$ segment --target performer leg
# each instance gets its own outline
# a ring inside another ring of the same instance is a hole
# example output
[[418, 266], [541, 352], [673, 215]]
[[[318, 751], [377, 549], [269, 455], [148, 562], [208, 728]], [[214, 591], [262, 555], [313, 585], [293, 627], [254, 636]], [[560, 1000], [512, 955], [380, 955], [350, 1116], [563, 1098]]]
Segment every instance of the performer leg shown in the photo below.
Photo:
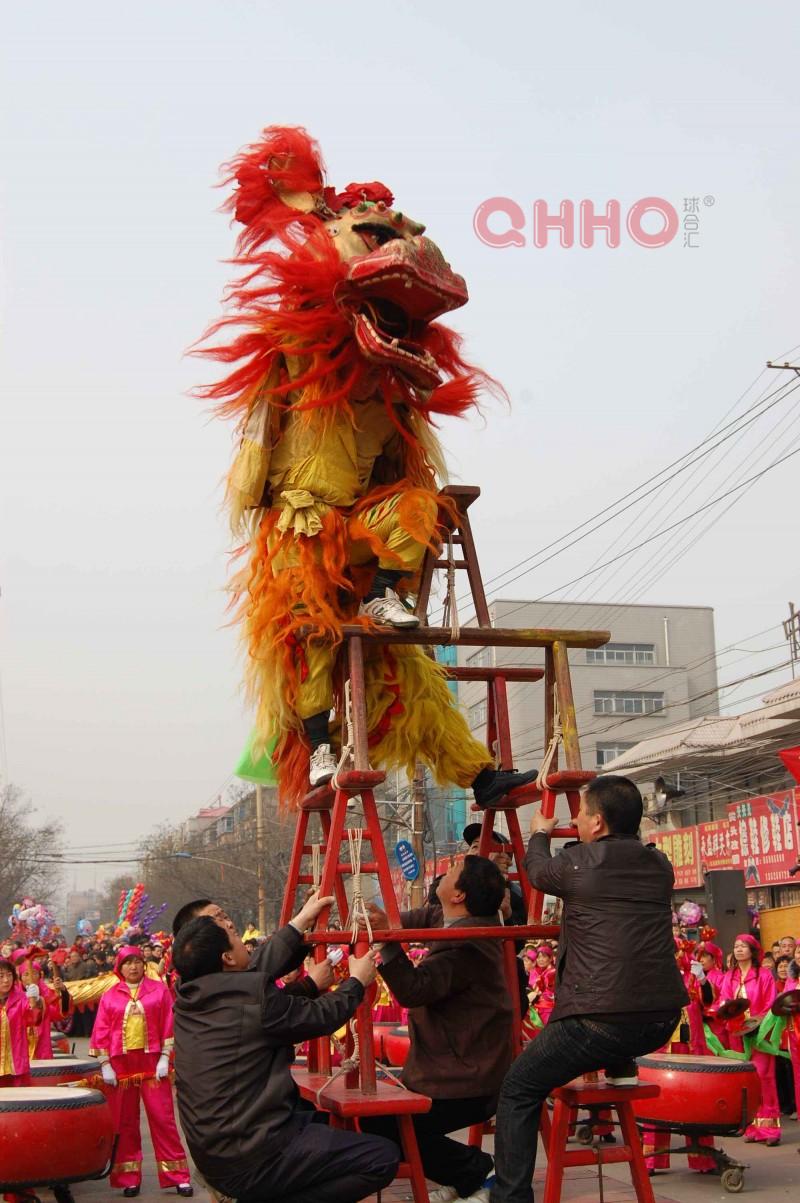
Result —
[[[155, 1155], [159, 1184], [163, 1188], [189, 1184], [191, 1180], [187, 1158], [176, 1127], [171, 1082], [167, 1079], [159, 1082], [154, 1081], [143, 1083], [142, 1094]], [[158, 1057], [154, 1054], [148, 1054], [153, 1066], [148, 1072], [154, 1072]]]
[[[492, 1157], [480, 1149], [449, 1138], [448, 1134], [487, 1120], [494, 1114], [496, 1105], [495, 1098], [480, 1097], [469, 1099], [434, 1099], [429, 1112], [412, 1117], [425, 1176], [441, 1185], [453, 1187], [462, 1198], [467, 1198], [480, 1188], [493, 1169]], [[399, 1137], [397, 1121], [393, 1116], [380, 1117], [365, 1117], [360, 1120], [362, 1130], [383, 1136], [398, 1143]]]
[[[112, 1188], [120, 1189], [141, 1186], [142, 1153], [140, 1123], [140, 1085], [133, 1083], [119, 1085], [108, 1092], [115, 1127], [118, 1137], [109, 1183]], [[111, 1058], [111, 1065], [120, 1080], [129, 1074], [142, 1072], [133, 1052], [120, 1057]]]
[[745, 1132], [745, 1141], [752, 1142], [776, 1144], [780, 1143], [781, 1133], [780, 1111], [775, 1080], [775, 1059], [772, 1055], [757, 1051], [752, 1053], [751, 1059], [757, 1071], [761, 1087], [761, 1103], [756, 1116]]
[[629, 1024], [611, 1024], [575, 1017], [550, 1022], [514, 1061], [504, 1081], [497, 1107], [495, 1143], [495, 1184], [491, 1191], [491, 1203], [532, 1203], [532, 1183], [542, 1105], [553, 1089], [588, 1071], [646, 1053], [661, 1046], [674, 1029], [675, 1023], [637, 1023], [633, 1015]]

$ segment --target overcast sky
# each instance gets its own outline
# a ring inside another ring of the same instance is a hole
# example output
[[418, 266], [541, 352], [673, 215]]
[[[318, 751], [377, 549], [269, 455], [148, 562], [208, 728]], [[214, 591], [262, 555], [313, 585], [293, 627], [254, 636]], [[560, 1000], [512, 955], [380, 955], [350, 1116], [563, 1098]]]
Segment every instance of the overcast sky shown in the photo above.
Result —
[[[133, 841], [162, 819], [180, 819], [214, 797], [234, 766], [250, 724], [239, 698], [235, 637], [223, 624], [226, 539], [218, 485], [230, 459], [231, 433], [186, 394], [209, 370], [182, 355], [218, 310], [234, 238], [214, 190], [218, 165], [269, 123], [304, 124], [321, 142], [333, 184], [380, 178], [393, 189], [401, 209], [422, 221], [470, 286], [471, 304], [454, 317], [471, 354], [508, 387], [512, 405], [442, 430], [453, 476], [485, 491], [474, 516], [485, 575], [493, 576], [571, 529], [704, 439], [734, 406], [733, 417], [783, 381], [763, 365], [798, 345], [798, 44], [796, 4], [720, 3], [666, 10], [631, 3], [481, 4], [468, 0], [346, 7], [218, 0], [120, 5], [42, 0], [6, 9], [2, 51], [2, 293], [4, 334], [0, 452], [0, 664], [5, 716], [6, 773], [44, 814], [62, 818], [74, 847]], [[569, 598], [713, 605], [719, 646], [777, 647], [789, 597], [797, 599], [797, 458], [773, 470], [724, 515], [725, 502], [685, 529], [688, 551], [661, 573], [661, 541], [558, 594]], [[624, 548], [631, 535], [684, 515], [790, 450], [799, 430], [791, 394], [751, 426], [727, 457], [660, 493], [632, 532], [621, 534], [635, 512], [499, 592], [512, 598], [544, 596]], [[684, 197], [700, 198], [698, 245], [643, 249], [624, 232], [618, 249], [531, 245], [534, 200], [632, 204], [648, 195], [664, 197], [683, 215]], [[477, 205], [498, 194], [513, 199], [527, 213], [527, 246], [502, 251], [482, 244], [472, 228]], [[723, 681], [786, 658], [773, 650], [719, 668]], [[759, 681], [728, 696], [731, 706], [759, 691]], [[91, 884], [96, 871], [85, 867], [74, 880]]]

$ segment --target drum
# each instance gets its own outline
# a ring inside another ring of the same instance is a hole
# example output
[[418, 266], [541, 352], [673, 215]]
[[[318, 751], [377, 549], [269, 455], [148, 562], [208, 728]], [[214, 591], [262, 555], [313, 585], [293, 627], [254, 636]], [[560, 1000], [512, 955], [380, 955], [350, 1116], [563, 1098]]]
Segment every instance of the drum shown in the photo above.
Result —
[[393, 1027], [390, 1031], [386, 1032], [383, 1038], [383, 1048], [387, 1064], [391, 1066], [403, 1066], [407, 1058], [410, 1045], [410, 1041], [407, 1027]]
[[43, 1087], [0, 1087], [0, 1189], [7, 1190], [81, 1181], [102, 1176], [111, 1157], [114, 1135], [111, 1110], [101, 1092], [83, 1088]]
[[80, 1058], [73, 1056], [62, 1056], [54, 1059], [33, 1059], [30, 1064], [31, 1085], [36, 1087], [55, 1086], [72, 1082], [82, 1081], [100, 1074], [100, 1062], [93, 1058]]
[[722, 1057], [654, 1053], [637, 1059], [640, 1081], [660, 1085], [661, 1091], [659, 1097], [633, 1100], [633, 1107], [637, 1120], [676, 1127], [697, 1129], [710, 1134], [732, 1134], [744, 1128], [756, 1114], [760, 1101], [760, 1085], [755, 1067], [751, 1062], [726, 1059]]
[[385, 1046], [385, 1037], [390, 1034], [396, 1028], [396, 1024], [389, 1024], [373, 1023], [373, 1047], [375, 1059], [384, 1062], [388, 1056]]

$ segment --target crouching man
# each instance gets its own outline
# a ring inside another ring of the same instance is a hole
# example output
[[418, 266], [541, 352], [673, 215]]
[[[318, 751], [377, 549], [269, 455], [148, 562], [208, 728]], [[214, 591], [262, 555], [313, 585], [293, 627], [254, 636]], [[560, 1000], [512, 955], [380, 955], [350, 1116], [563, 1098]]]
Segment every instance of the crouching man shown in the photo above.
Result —
[[[505, 977], [501, 941], [492, 939], [453, 939], [433, 942], [427, 957], [415, 968], [398, 943], [387, 943], [382, 946], [380, 972], [398, 1002], [409, 1009], [410, 1048], [402, 1079], [406, 1087], [433, 1098], [430, 1112], [412, 1116], [425, 1175], [441, 1186], [430, 1193], [431, 1203], [448, 1203], [459, 1198], [486, 1203], [493, 1158], [481, 1150], [450, 1138], [448, 1134], [489, 1119], [495, 1112], [498, 1092], [512, 1058], [512, 1006]], [[499, 914], [507, 884], [498, 867], [486, 858], [470, 854], [452, 865], [436, 886], [441, 912], [433, 913], [431, 926], [462, 928], [500, 926]], [[396, 1121], [391, 1117], [362, 1118], [362, 1129], [397, 1139]], [[373, 907], [369, 914], [376, 941], [388, 923], [385, 913]], [[425, 912], [413, 911], [402, 914], [403, 926], [416, 927]]]
[[178, 1104], [182, 1127], [195, 1163], [211, 1187], [244, 1203], [355, 1203], [392, 1182], [400, 1156], [396, 1145], [384, 1138], [328, 1128], [322, 1116], [303, 1107], [290, 1071], [296, 1043], [333, 1032], [351, 1018], [376, 974], [374, 954], [349, 959], [350, 977], [337, 991], [312, 998], [293, 995], [275, 986], [275, 979], [297, 962], [305, 932], [329, 900], [313, 896], [292, 921], [272, 936], [268, 971], [252, 970], [249, 955], [233, 925], [203, 914], [179, 928], [172, 955], [181, 980], [175, 1004], [175, 1060]]

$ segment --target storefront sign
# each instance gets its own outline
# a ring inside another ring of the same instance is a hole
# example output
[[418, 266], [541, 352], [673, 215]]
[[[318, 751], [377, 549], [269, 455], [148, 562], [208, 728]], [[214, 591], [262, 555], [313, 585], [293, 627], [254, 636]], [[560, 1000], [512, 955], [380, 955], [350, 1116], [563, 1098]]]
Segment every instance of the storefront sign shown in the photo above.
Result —
[[697, 825], [701, 868], [703, 874], [712, 870], [727, 870], [741, 867], [738, 849], [738, 837], [735, 833], [735, 825], [726, 819], [704, 823]]
[[656, 832], [645, 837], [646, 842], [655, 844], [659, 850], [665, 854], [672, 864], [675, 876], [675, 890], [699, 888], [702, 884], [697, 827], [687, 827], [672, 831]]
[[798, 821], [795, 790], [787, 790], [772, 795], [755, 797], [727, 806], [732, 835], [732, 853], [738, 856], [748, 889], [791, 882], [789, 871], [798, 863]]

